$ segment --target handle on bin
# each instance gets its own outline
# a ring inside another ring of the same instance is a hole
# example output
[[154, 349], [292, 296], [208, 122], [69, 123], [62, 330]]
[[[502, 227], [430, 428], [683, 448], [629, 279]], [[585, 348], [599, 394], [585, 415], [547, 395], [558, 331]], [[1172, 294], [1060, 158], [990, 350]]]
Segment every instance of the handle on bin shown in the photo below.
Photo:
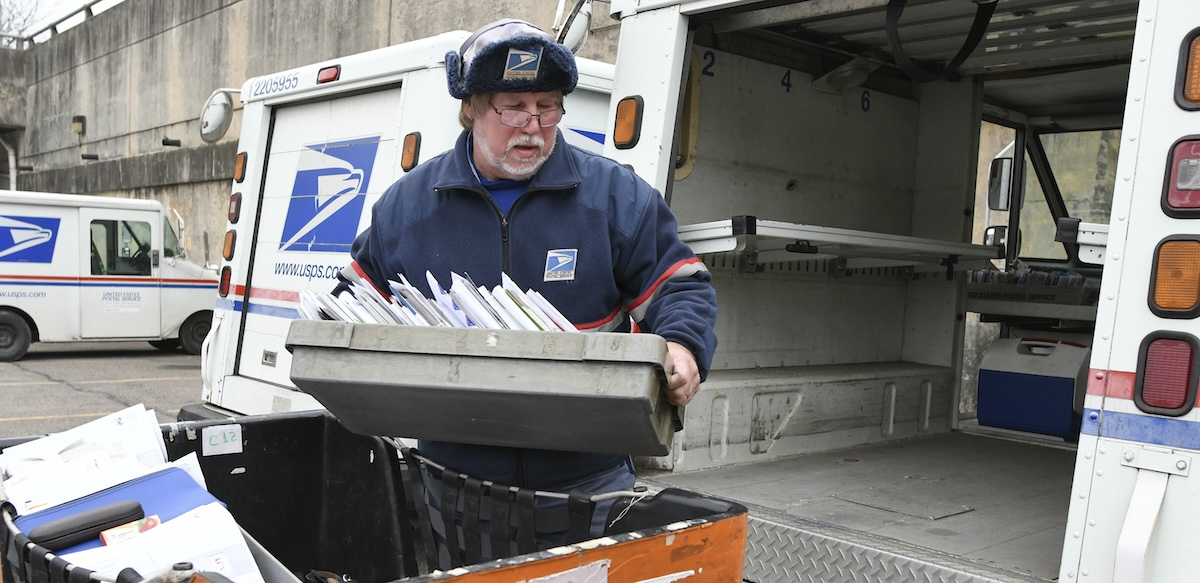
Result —
[[673, 427], [675, 432], [679, 432], [683, 430], [684, 426], [684, 416], [683, 407], [671, 405], [671, 415]]
[[1018, 345], [1018, 352], [1028, 355], [1037, 356], [1047, 356], [1053, 353], [1059, 342], [1055, 340], [1031, 339], [1022, 339]]

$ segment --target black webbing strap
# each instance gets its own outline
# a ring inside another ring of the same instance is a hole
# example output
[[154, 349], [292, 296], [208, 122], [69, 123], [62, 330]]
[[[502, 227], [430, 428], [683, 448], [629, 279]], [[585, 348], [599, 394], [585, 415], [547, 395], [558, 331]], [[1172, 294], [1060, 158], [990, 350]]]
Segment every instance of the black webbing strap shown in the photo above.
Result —
[[13, 535], [13, 545], [16, 551], [14, 559], [16, 564], [16, 570], [21, 581], [25, 582], [29, 581], [28, 565], [29, 557], [28, 552], [31, 542], [25, 534], [19, 532]]
[[425, 549], [428, 568], [433, 569], [439, 566], [438, 554], [436, 542], [432, 529], [431, 517], [425, 495], [427, 489], [424, 482], [423, 466], [412, 452], [408, 449], [401, 451], [409, 470], [408, 474], [412, 479], [412, 496], [417, 514]]
[[490, 486], [491, 510], [490, 535], [492, 559], [506, 558], [512, 556], [508, 535], [509, 516], [510, 514], [509, 489], [505, 486], [494, 484]]
[[56, 556], [50, 560], [48, 565], [49, 575], [49, 579], [51, 583], [67, 583], [67, 570], [71, 563], [60, 557]]
[[456, 568], [463, 565], [455, 516], [458, 502], [458, 475], [448, 470], [442, 470], [442, 496], [440, 500], [441, 511], [447, 548], [449, 555], [449, 568]]
[[567, 503], [568, 517], [568, 527], [565, 541], [570, 544], [592, 539], [590, 532], [595, 505], [591, 498], [591, 494], [579, 489], [573, 489], [569, 494]]
[[537, 552], [536, 535], [536, 505], [535, 490], [527, 488], [518, 488], [515, 499], [518, 507], [517, 541], [518, 553], [523, 554]]
[[25, 583], [49, 583], [48, 558], [49, 550], [39, 545], [32, 548], [29, 552], [29, 577]]
[[954, 73], [977, 46], [986, 32], [989, 23], [999, 0], [976, 0], [977, 8], [972, 26], [963, 45], [953, 59], [938, 72], [930, 72], [912, 62], [904, 51], [897, 28], [907, 0], [889, 0], [886, 12], [886, 31], [890, 47], [897, 65], [916, 82], [927, 82], [943, 79]]
[[482, 480], [466, 476], [463, 487], [463, 531], [465, 558], [466, 564], [472, 565], [482, 562], [481, 545], [479, 526], [480, 510], [482, 503]]
[[75, 567], [69, 570], [67, 578], [68, 583], [90, 583], [91, 579], [92, 571], [88, 569], [78, 566], [73, 566]]

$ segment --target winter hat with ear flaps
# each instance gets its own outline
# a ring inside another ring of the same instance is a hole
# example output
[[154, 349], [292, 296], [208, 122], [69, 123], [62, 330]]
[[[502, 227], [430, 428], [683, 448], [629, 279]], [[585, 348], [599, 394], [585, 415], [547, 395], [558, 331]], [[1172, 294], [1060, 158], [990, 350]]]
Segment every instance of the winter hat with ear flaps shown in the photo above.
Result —
[[574, 55], [547, 33], [527, 22], [515, 19], [503, 19], [484, 26], [467, 39], [458, 52], [448, 52], [445, 58], [449, 93], [456, 99], [465, 99], [474, 94], [498, 92], [540, 92], [560, 90], [566, 95], [575, 88], [578, 78]]

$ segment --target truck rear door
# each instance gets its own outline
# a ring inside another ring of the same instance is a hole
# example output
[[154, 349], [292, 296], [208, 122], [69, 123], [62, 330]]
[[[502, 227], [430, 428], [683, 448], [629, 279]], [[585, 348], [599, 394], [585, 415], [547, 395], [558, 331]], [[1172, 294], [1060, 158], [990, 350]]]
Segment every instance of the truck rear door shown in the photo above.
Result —
[[244, 318], [236, 366], [241, 376], [274, 384], [289, 385], [290, 354], [281, 349], [292, 319], [298, 318], [297, 307], [301, 291], [330, 292], [335, 285], [338, 272], [349, 262], [349, 250], [359, 230], [368, 223], [370, 206], [398, 176], [397, 157], [403, 94], [399, 85], [368, 93], [274, 108], [257, 224], [247, 283], [241, 295]]

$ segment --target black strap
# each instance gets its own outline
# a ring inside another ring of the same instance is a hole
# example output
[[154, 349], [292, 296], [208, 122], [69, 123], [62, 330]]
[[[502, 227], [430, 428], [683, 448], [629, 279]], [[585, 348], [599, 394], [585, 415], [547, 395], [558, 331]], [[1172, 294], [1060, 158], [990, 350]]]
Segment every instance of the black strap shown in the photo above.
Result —
[[56, 556], [52, 559], [50, 559], [48, 567], [49, 573], [49, 579], [51, 583], [66, 583], [67, 579], [67, 570], [71, 563], [60, 557]]
[[943, 79], [954, 73], [978, 45], [986, 31], [991, 18], [999, 0], [977, 0], [977, 9], [972, 26], [964, 43], [957, 55], [938, 72], [930, 72], [912, 62], [904, 51], [897, 28], [907, 0], [889, 0], [886, 13], [886, 31], [892, 53], [897, 65], [914, 80], [920, 82], [928, 82]]
[[29, 582], [29, 549], [31, 542], [25, 534], [19, 532], [13, 535], [13, 544], [17, 550], [15, 559], [17, 564], [17, 570], [20, 576], [20, 581]]
[[536, 535], [536, 507], [535, 490], [528, 488], [519, 488], [516, 494], [516, 500], [518, 507], [517, 544], [519, 554], [537, 552]]
[[408, 475], [412, 478], [412, 494], [425, 549], [428, 568], [432, 569], [439, 565], [437, 546], [432, 530], [431, 518], [426, 497], [426, 489], [424, 481], [423, 466], [412, 450], [406, 449], [401, 452], [409, 469]]
[[440, 500], [441, 511], [447, 548], [449, 556], [449, 568], [456, 568], [463, 565], [457, 529], [457, 522], [455, 517], [458, 499], [458, 475], [448, 470], [442, 470], [442, 496]]
[[25, 583], [49, 583], [48, 560], [49, 550], [39, 545], [32, 548], [29, 552], [29, 577]]
[[568, 526], [566, 538], [566, 543], [571, 544], [591, 539], [591, 524], [595, 509], [595, 505], [589, 493], [579, 489], [573, 489], [569, 494], [567, 503], [568, 515]]
[[465, 562], [472, 565], [482, 562], [481, 545], [479, 530], [480, 509], [482, 504], [482, 481], [468, 476], [464, 479], [463, 494], [464, 498], [463, 509], [463, 531], [465, 558]]
[[508, 487], [496, 484], [490, 486], [491, 510], [490, 534], [491, 550], [491, 559], [506, 558], [512, 556], [508, 533], [510, 501]]

